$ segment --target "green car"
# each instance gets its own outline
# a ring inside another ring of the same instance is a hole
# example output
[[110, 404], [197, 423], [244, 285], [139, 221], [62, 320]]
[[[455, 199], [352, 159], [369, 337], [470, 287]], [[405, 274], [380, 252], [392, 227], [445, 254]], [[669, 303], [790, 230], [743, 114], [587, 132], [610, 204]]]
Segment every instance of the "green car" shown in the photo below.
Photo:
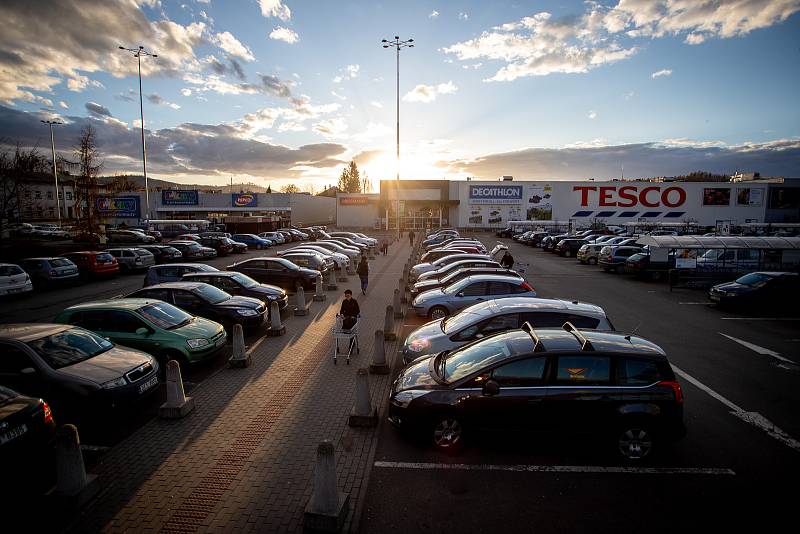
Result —
[[223, 326], [216, 322], [192, 315], [181, 309], [160, 300], [133, 298], [123, 298], [83, 303], [67, 308], [56, 317], [55, 322], [76, 325], [96, 333], [117, 344], [141, 350], [155, 356], [162, 365], [170, 359], [175, 359], [182, 363], [203, 361], [212, 357], [225, 345], [227, 336]]

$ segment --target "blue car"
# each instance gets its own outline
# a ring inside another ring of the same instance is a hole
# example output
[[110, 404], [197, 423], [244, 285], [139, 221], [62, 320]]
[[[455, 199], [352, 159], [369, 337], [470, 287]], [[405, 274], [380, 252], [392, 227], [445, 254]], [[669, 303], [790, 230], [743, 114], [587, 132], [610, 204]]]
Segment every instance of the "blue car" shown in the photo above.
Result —
[[273, 243], [269, 240], [254, 234], [234, 234], [231, 238], [235, 241], [247, 244], [249, 248], [264, 249], [268, 248]]

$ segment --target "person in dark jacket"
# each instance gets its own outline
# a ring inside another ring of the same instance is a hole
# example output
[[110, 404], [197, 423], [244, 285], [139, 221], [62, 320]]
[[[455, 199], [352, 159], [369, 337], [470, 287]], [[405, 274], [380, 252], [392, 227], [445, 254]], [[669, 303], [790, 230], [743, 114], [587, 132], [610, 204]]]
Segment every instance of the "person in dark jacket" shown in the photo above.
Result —
[[344, 293], [344, 299], [342, 302], [339, 315], [343, 316], [343, 320], [342, 327], [345, 329], [350, 329], [356, 324], [358, 316], [360, 315], [360, 309], [357, 301], [352, 296], [352, 291], [348, 288]]
[[514, 260], [513, 256], [507, 250], [501, 260], [501, 265], [507, 269], [511, 269], [512, 268], [514, 264]]
[[415, 239], [415, 234], [413, 230], [410, 230], [408, 234], [409, 239], [409, 243], [413, 248], [414, 237]]
[[366, 256], [362, 255], [356, 271], [360, 279], [361, 283], [362, 294], [366, 296], [366, 292], [368, 284], [368, 280], [369, 268]]

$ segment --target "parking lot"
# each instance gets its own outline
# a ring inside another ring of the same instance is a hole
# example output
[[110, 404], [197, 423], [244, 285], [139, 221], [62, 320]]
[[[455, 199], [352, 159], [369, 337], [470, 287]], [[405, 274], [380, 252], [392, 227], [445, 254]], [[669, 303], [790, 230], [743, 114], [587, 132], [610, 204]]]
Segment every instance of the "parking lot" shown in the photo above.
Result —
[[[792, 518], [794, 501], [788, 491], [800, 466], [800, 419], [796, 418], [800, 404], [800, 333], [800, 314], [763, 317], [733, 313], [710, 306], [704, 291], [681, 289], [670, 292], [666, 284], [640, 281], [611, 273], [504, 239], [527, 279], [540, 296], [576, 299], [601, 305], [619, 331], [633, 332], [660, 345], [666, 352], [683, 388], [688, 436], [639, 466], [621, 461], [603, 445], [591, 441], [544, 438], [516, 434], [481, 436], [456, 457], [439, 453], [426, 443], [405, 436], [386, 421], [382, 423], [362, 524], [364, 532], [384, 532], [400, 528], [420, 532], [515, 532], [606, 531], [643, 529], [661, 531], [737, 528], [752, 524], [768, 529]], [[406, 335], [423, 321], [407, 314], [402, 334]], [[496, 240], [483, 234], [487, 248]]]

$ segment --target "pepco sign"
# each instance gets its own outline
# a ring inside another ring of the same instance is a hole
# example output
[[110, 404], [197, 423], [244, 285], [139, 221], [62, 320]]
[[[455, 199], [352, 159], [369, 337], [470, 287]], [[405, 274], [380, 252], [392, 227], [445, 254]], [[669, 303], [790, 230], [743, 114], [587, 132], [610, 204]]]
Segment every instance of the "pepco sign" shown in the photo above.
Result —
[[656, 186], [648, 186], [640, 189], [636, 186], [582, 186], [573, 186], [573, 191], [579, 191], [581, 195], [580, 206], [585, 207], [590, 206], [590, 200], [596, 199], [598, 207], [617, 207], [626, 208], [640, 206], [650, 208], [664, 207], [673, 208], [681, 206], [685, 203], [687, 195], [683, 188], [674, 186], [663, 188]]

